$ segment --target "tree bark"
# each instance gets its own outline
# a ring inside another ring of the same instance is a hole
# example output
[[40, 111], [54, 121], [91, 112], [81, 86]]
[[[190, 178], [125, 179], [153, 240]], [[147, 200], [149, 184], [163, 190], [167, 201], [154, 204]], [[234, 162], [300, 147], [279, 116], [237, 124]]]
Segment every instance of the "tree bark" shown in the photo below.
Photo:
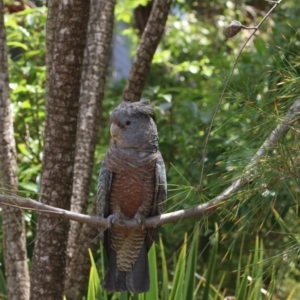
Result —
[[[25, 300], [29, 299], [29, 277], [27, 261], [25, 230], [23, 214], [22, 209], [3, 206], [2, 211], [3, 241], [5, 270], [8, 299], [15, 300]], [[17, 193], [18, 187], [16, 153], [11, 108], [11, 104], [9, 96], [9, 86], [6, 41], [3, 13], [3, 1], [0, 0], [0, 171], [1, 177], [0, 186], [3, 193]]]
[[[84, 0], [60, 1], [48, 1], [48, 17], [46, 27], [47, 34], [46, 38], [47, 54], [46, 59], [47, 71], [46, 104], [47, 112], [41, 186], [41, 202], [50, 205], [70, 210], [70, 201], [72, 193], [73, 170], [74, 162], [78, 107], [79, 92], [83, 55], [86, 38], [86, 34], [89, 6], [89, 2]], [[65, 278], [66, 250], [69, 227], [69, 222], [43, 215], [38, 218], [36, 241], [32, 261], [31, 284], [31, 299], [62, 299]]]
[[[92, 0], [90, 6], [90, 12], [87, 35], [87, 41], [84, 56], [79, 105], [79, 109], [77, 130], [75, 162], [73, 180], [73, 188], [71, 204], [71, 210], [80, 213], [86, 213], [93, 167], [94, 155], [100, 121], [100, 114], [102, 103], [104, 96], [104, 90], [111, 46], [114, 20], [114, 14], [115, 0], [108, 0], [104, 1]], [[65, 286], [65, 293], [68, 299], [81, 299], [89, 276], [90, 262], [87, 249], [93, 246], [89, 244], [99, 234], [95, 228], [86, 227], [83, 231], [87, 231], [87, 235], [79, 237], [82, 224], [75, 222], [71, 222], [71, 226], [69, 234], [68, 247], [67, 275]], [[89, 239], [90, 235], [92, 235], [93, 239]], [[76, 257], [75, 261], [72, 256]]]
[[[92, 249], [91, 250], [94, 255], [99, 247], [100, 240], [99, 239], [99, 228], [84, 224], [81, 228], [80, 234], [77, 238], [77, 246], [76, 251], [74, 251], [70, 267], [70, 271], [74, 272], [73, 276], [69, 276], [66, 281], [65, 292], [67, 299], [80, 300], [82, 299], [83, 295], [86, 295], [87, 288], [87, 284], [91, 265], [90, 259], [88, 253], [88, 249]], [[92, 211], [90, 212], [90, 216], [96, 216], [96, 204], [94, 201]]]
[[155, 0], [151, 13], [144, 31], [135, 57], [133, 63], [128, 79], [127, 83], [123, 92], [123, 101], [135, 102], [140, 100], [141, 96], [151, 64], [153, 57], [164, 31], [172, 0]]

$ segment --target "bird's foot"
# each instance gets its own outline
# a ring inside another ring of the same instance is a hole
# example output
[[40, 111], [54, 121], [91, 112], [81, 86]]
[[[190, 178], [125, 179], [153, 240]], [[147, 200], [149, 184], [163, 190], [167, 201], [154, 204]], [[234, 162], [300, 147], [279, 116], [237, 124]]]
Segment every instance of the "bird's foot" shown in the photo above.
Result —
[[108, 223], [107, 228], [111, 228], [111, 225], [114, 223], [118, 222], [122, 222], [125, 218], [126, 217], [122, 214], [124, 213], [119, 212], [117, 213], [115, 213], [108, 216], [107, 219]]
[[144, 215], [138, 212], [137, 212], [134, 217], [134, 218], [137, 222], [139, 224], [142, 226], [142, 230], [144, 230], [145, 224], [145, 219], [146, 219]]

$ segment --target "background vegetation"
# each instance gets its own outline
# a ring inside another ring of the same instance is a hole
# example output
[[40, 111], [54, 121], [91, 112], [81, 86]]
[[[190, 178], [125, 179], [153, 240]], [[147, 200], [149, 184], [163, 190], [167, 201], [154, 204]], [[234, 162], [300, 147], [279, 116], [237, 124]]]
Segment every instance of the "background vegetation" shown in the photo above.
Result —
[[[165, 207], [166, 212], [188, 207], [205, 202], [222, 192], [230, 183], [240, 175], [256, 151], [284, 116], [300, 93], [299, 68], [300, 57], [299, 22], [300, 8], [296, 1], [288, 0], [283, 1], [244, 50], [213, 125], [204, 166], [203, 188], [198, 190], [205, 137], [224, 84], [239, 50], [250, 32], [244, 31], [230, 40], [225, 37], [223, 30], [234, 18], [248, 26], [255, 26], [270, 7], [269, 2], [249, 1], [174, 1], [163, 39], [155, 55], [143, 97], [150, 99], [155, 107], [155, 116], [160, 138], [160, 147], [167, 169], [169, 195]], [[159, 231], [161, 239], [156, 246], [158, 293], [162, 299], [175, 299], [174, 288], [171, 292], [167, 287], [177, 286], [179, 273], [175, 269], [187, 259], [188, 274], [196, 273], [201, 277], [195, 277], [193, 289], [195, 299], [218, 299], [234, 295], [239, 299], [258, 299], [263, 296], [262, 287], [274, 294], [272, 299], [300, 299], [299, 238], [299, 136], [295, 131], [286, 136], [260, 164], [254, 179], [244, 190], [208, 216], [195, 220], [184, 221], [164, 226]], [[45, 35], [46, 7], [41, 7], [5, 15], [5, 21], [9, 53], [10, 91], [13, 104], [15, 133], [18, 155], [18, 176], [22, 194], [38, 200], [45, 118]], [[96, 188], [96, 182], [100, 164], [109, 144], [109, 114], [121, 100], [120, 95], [126, 81], [116, 82], [108, 81], [101, 121], [101, 131], [98, 142], [90, 200], [92, 204]], [[139, 40], [139, 30], [134, 21], [133, 14], [135, 7], [148, 1], [125, 1], [117, 2], [116, 21], [126, 23], [126, 29], [122, 32], [126, 37], [133, 56]], [[36, 213], [26, 211], [26, 226], [28, 257], [30, 263], [36, 227]], [[246, 274], [251, 274], [252, 278], [257, 279], [254, 291], [247, 287]], [[96, 264], [101, 265], [100, 249], [99, 256], [95, 257]], [[206, 281], [211, 284], [211, 290], [205, 291]], [[182, 284], [183, 292], [192, 291]]]

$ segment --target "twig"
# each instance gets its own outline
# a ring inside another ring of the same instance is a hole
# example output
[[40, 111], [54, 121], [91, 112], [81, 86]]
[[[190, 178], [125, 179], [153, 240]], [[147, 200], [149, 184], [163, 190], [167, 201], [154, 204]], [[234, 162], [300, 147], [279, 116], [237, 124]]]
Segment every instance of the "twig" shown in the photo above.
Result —
[[[254, 29], [253, 31], [248, 38], [239, 51], [235, 60], [233, 66], [224, 86], [221, 95], [214, 112], [212, 118], [207, 134], [205, 141], [202, 157], [202, 163], [200, 177], [198, 188], [198, 190], [201, 190], [204, 171], [205, 158], [207, 150], [208, 142], [214, 121], [217, 113], [222, 102], [229, 82], [232, 76], [237, 64], [237, 62], [243, 50], [259, 28], [260, 28], [263, 23], [270, 15], [273, 10], [280, 4], [281, 0], [278, 0], [265, 16], [263, 18], [257, 26], [257, 27], [252, 28]], [[251, 29], [249, 28], [243, 28], [246, 29]]]
[[[244, 187], [246, 183], [251, 180], [254, 168], [259, 163], [260, 159], [266, 155], [268, 151], [274, 147], [281, 138], [285, 136], [291, 127], [292, 124], [299, 120], [300, 110], [300, 100], [296, 100], [289, 110], [284, 119], [272, 132], [255, 154], [250, 161], [241, 177], [235, 181], [226, 189], [216, 197], [205, 203], [188, 209], [184, 209], [154, 217], [148, 218], [145, 221], [145, 227], [156, 227], [164, 224], [176, 222], [185, 219], [202, 216], [206, 213], [215, 209], [222, 203]], [[41, 213], [50, 214], [63, 219], [75, 221], [98, 227], [107, 227], [108, 222], [106, 218], [85, 215], [50, 206], [30, 199], [26, 199], [16, 196], [0, 195], [0, 204], [16, 207], [23, 209], [35, 210]], [[140, 225], [134, 220], [128, 220], [112, 225], [130, 228], [138, 228]]]

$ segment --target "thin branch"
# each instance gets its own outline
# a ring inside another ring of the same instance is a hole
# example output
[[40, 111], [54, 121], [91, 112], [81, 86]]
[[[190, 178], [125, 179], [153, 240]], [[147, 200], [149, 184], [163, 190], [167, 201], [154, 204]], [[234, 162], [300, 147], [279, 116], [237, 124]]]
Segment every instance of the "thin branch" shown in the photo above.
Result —
[[[218, 196], [203, 204], [187, 209], [180, 210], [149, 218], [145, 220], [145, 227], [156, 227], [161, 225], [195, 217], [199, 217], [215, 209], [221, 204], [243, 188], [247, 182], [251, 180], [251, 174], [256, 166], [260, 161], [260, 159], [267, 155], [268, 151], [274, 147], [278, 143], [280, 139], [284, 137], [290, 129], [292, 124], [299, 120], [300, 110], [300, 100], [296, 100], [289, 110], [284, 119], [272, 132], [255, 154], [247, 165], [243, 174]], [[97, 227], [107, 227], [108, 223], [106, 218], [85, 215], [50, 206], [30, 199], [24, 199], [18, 196], [0, 195], [0, 203], [6, 205], [24, 209], [36, 210], [42, 213], [53, 215], [63, 219], [76, 221]], [[130, 228], [137, 228], [141, 226], [134, 220], [126, 220], [112, 226], [120, 226]]]
[[[225, 84], [215, 110], [213, 114], [212, 118], [207, 134], [205, 141], [205, 143], [202, 156], [202, 164], [198, 189], [201, 190], [202, 186], [202, 181], [204, 172], [204, 168], [205, 158], [207, 150], [208, 142], [214, 121], [224, 97], [228, 84], [231, 79], [237, 64], [237, 62], [242, 52], [248, 43], [267, 18], [268, 18], [273, 10], [280, 4], [281, 0], [278, 0], [265, 16], [263, 18], [257, 26], [258, 27], [253, 27], [253, 31], [248, 38], [239, 51], [235, 60], [233, 66]], [[244, 27], [244, 29], [252, 29], [250, 28]]]
[[125, 87], [123, 93], [123, 101], [135, 102], [140, 100], [141, 96], [152, 61], [153, 57], [164, 31], [172, 0], [155, 0], [145, 29], [144, 31], [134, 59], [132, 67]]

